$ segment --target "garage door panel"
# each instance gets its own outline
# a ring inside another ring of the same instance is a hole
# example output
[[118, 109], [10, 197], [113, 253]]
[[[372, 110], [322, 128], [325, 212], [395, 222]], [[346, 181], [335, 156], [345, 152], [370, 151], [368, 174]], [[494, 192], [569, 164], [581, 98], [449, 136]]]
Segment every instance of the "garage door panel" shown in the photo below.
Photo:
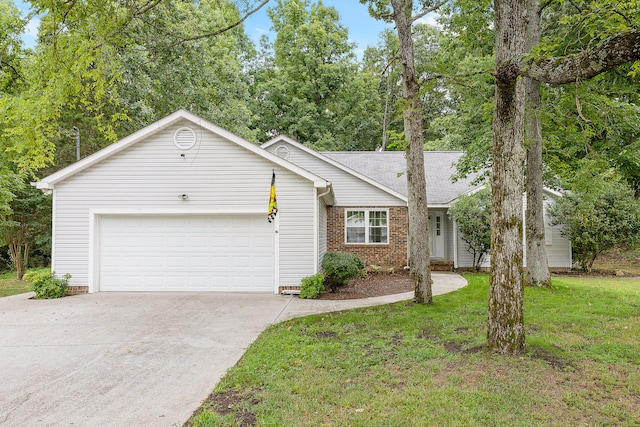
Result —
[[99, 264], [99, 286], [101, 291], [256, 291], [273, 292], [273, 225], [267, 223], [263, 215], [203, 216], [124, 216], [105, 216], [100, 219], [100, 232], [98, 252]]

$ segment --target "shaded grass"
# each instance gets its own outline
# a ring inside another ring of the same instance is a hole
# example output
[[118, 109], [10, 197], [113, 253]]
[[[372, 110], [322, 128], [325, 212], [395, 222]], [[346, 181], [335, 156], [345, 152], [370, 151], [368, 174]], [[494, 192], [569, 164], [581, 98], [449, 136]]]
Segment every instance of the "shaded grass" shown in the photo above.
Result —
[[23, 293], [30, 291], [30, 286], [29, 282], [16, 279], [16, 273], [12, 271], [0, 274], [0, 297], [3, 297]]
[[552, 289], [526, 289], [525, 314], [527, 333], [527, 354], [517, 358], [501, 356], [485, 351], [488, 281], [487, 275], [468, 275], [469, 287], [435, 298], [434, 305], [422, 306], [407, 302], [337, 313], [310, 316], [271, 326], [250, 347], [239, 363], [229, 371], [199, 411], [187, 424], [194, 426], [258, 425], [263, 426], [470, 426], [483, 425], [506, 426], [564, 426], [568, 425], [637, 426], [640, 420], [640, 279], [565, 277], [554, 279]]

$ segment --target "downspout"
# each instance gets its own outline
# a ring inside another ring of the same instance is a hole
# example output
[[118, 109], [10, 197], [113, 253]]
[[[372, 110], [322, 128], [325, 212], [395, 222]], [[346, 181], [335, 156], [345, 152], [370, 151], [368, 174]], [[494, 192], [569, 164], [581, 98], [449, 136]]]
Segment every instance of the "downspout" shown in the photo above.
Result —
[[314, 216], [315, 229], [314, 236], [314, 274], [317, 274], [319, 271], [319, 216], [319, 202], [321, 198], [329, 194], [332, 190], [332, 184], [328, 181], [326, 186], [327, 190], [323, 193], [318, 194], [318, 188], [315, 189], [317, 196], [315, 203]]

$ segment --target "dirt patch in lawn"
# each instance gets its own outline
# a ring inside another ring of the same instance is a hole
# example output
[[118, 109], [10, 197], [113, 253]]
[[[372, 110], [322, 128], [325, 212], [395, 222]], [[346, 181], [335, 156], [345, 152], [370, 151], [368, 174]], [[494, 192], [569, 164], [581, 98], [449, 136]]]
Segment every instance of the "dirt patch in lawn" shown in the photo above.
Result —
[[348, 285], [338, 288], [336, 292], [327, 291], [321, 294], [317, 299], [333, 300], [355, 299], [388, 295], [414, 291], [413, 282], [408, 271], [402, 270], [394, 273], [380, 272], [367, 274], [366, 277], [357, 277], [351, 280]]

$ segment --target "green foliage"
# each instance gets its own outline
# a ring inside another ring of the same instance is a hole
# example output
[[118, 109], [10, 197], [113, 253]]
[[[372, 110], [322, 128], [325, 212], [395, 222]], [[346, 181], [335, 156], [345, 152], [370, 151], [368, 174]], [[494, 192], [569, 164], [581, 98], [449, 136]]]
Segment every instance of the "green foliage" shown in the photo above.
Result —
[[473, 265], [477, 272], [480, 268], [485, 256], [489, 252], [491, 243], [491, 234], [490, 230], [491, 220], [491, 193], [489, 187], [472, 194], [461, 196], [456, 203], [449, 208], [448, 213], [452, 220], [456, 223], [461, 238], [467, 245], [467, 249], [473, 256]]
[[0, 242], [7, 246], [13, 268], [16, 270], [17, 278], [21, 279], [29, 263], [30, 256], [35, 252], [40, 255], [50, 253], [51, 227], [51, 198], [45, 195], [39, 190], [31, 186], [25, 177], [21, 177], [13, 182], [16, 186], [10, 189], [14, 197], [8, 205], [9, 211], [0, 217]]
[[365, 262], [355, 254], [349, 253], [327, 252], [324, 256], [322, 262], [322, 267], [327, 281], [332, 291], [335, 291], [338, 287], [346, 285], [352, 278], [356, 277], [365, 266]]
[[552, 219], [552, 224], [563, 226], [561, 233], [571, 240], [573, 257], [579, 262], [583, 270], [590, 271], [596, 258], [603, 252], [621, 244], [635, 245], [640, 239], [640, 200], [635, 198], [632, 189], [612, 173], [593, 175], [585, 172], [579, 176], [572, 192], [566, 194], [548, 209]]
[[318, 297], [324, 290], [324, 283], [325, 277], [323, 273], [318, 273], [311, 276], [304, 277], [301, 281], [300, 292], [300, 298], [307, 299], [314, 299]]
[[265, 41], [260, 52], [261, 61], [256, 63], [252, 73], [256, 83], [252, 86], [253, 97], [256, 101], [256, 126], [259, 130], [259, 140], [266, 140], [277, 134], [285, 134], [302, 143], [324, 150], [373, 150], [380, 139], [381, 131], [381, 103], [378, 91], [379, 78], [371, 72], [359, 72], [355, 60], [354, 45], [349, 42], [348, 31], [340, 22], [340, 18], [335, 8], [306, 0], [279, 0], [268, 12], [277, 35], [273, 45]]
[[35, 299], [51, 299], [63, 297], [67, 294], [68, 282], [72, 275], [66, 274], [61, 279], [55, 277], [55, 273], [48, 270], [36, 270], [32, 271], [28, 271], [23, 278], [31, 283], [31, 290], [36, 293]]

